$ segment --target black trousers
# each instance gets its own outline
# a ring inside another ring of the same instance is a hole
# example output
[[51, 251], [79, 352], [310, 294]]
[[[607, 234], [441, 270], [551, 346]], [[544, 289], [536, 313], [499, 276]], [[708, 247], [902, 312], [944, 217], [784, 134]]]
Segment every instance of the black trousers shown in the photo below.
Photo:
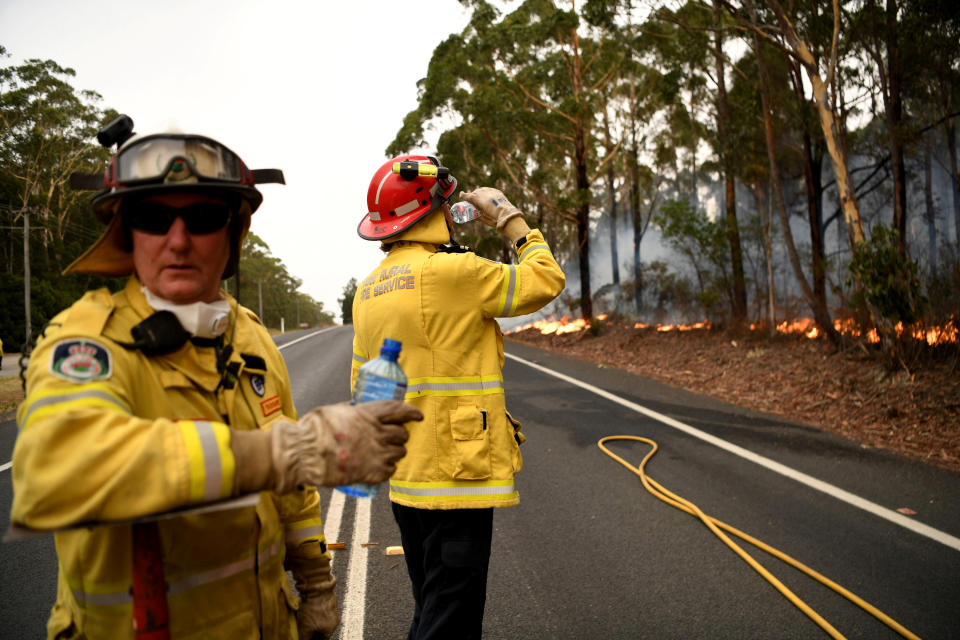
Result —
[[411, 640], [457, 640], [480, 639], [485, 602], [487, 576], [491, 545], [493, 508], [441, 510], [416, 509], [392, 503], [393, 514], [400, 529], [405, 558], [412, 585], [415, 607], [414, 616], [407, 638]]

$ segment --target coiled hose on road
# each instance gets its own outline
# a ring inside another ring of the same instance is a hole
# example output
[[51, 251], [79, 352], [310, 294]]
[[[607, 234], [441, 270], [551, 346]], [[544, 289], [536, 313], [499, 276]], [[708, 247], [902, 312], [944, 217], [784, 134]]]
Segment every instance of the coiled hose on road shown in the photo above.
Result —
[[[786, 554], [739, 530], [702, 512], [696, 505], [666, 489], [646, 474], [645, 466], [658, 450], [657, 442], [647, 438], [628, 435], [606, 436], [598, 441], [598, 447], [606, 454], [639, 476], [645, 488], [654, 496], [672, 506], [698, 518], [719, 538], [784, 596], [832, 637], [839, 640], [846, 638], [828, 622], [725, 534], [725, 531], [776, 557], [833, 590], [872, 615], [905, 638], [919, 640], [918, 636], [863, 599]], [[604, 443], [619, 440], [637, 441], [649, 445], [651, 449], [636, 467], [608, 449]]]

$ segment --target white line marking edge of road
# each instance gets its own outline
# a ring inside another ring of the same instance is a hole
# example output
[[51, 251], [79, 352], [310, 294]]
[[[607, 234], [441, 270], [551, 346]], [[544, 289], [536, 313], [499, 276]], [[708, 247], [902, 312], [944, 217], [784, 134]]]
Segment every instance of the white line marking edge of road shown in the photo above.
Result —
[[509, 353], [504, 353], [506, 357], [581, 388], [720, 448], [833, 497], [954, 549], [960, 551], [960, 539], [947, 533], [911, 519], [901, 514], [780, 463], [760, 455], [662, 414], [597, 387]]
[[350, 544], [348, 574], [341, 623], [341, 640], [363, 640], [364, 636], [367, 571], [369, 556], [369, 548], [362, 545], [369, 540], [372, 515], [372, 498], [356, 498], [355, 503], [354, 529]]
[[282, 350], [293, 345], [313, 337], [320, 334], [324, 333], [333, 329], [339, 328], [339, 326], [332, 326], [313, 332], [284, 344], [278, 346], [278, 350]]

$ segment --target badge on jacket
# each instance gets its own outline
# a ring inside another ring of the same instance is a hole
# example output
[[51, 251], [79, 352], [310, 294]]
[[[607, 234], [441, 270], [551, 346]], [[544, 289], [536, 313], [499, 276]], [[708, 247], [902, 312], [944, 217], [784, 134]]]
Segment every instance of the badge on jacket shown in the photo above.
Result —
[[88, 339], [69, 339], [58, 342], [52, 350], [49, 368], [50, 373], [62, 379], [72, 382], [90, 382], [109, 378], [112, 374], [112, 359], [109, 350], [98, 342]]
[[254, 374], [250, 376], [250, 381], [251, 387], [255, 394], [260, 397], [263, 397], [265, 390], [265, 381], [263, 376], [259, 374]]

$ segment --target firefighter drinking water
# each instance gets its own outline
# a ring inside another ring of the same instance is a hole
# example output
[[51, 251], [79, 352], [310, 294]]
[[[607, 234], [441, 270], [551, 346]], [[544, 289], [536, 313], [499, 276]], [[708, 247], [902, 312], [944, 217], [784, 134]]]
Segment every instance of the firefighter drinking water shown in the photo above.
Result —
[[525, 439], [518, 422], [506, 412], [502, 371], [504, 343], [496, 318], [533, 313], [554, 299], [564, 289], [564, 276], [539, 230], [530, 230], [519, 211], [498, 189], [483, 187], [459, 195], [478, 209], [483, 223], [496, 229], [516, 252], [517, 264], [503, 264], [478, 257], [454, 243], [449, 201], [458, 183], [434, 157], [404, 156], [387, 161], [375, 172], [367, 193], [367, 212], [357, 228], [361, 238], [379, 242], [387, 257], [361, 283], [353, 302], [354, 346], [351, 384], [355, 383], [359, 367], [376, 356], [386, 337], [401, 342], [400, 364], [408, 379], [406, 399], [426, 415], [423, 422], [409, 425], [407, 452], [389, 483], [389, 496], [400, 533], [415, 603], [408, 639], [449, 638], [468, 639], [481, 637], [494, 508], [516, 505], [519, 499], [513, 476], [521, 469], [520, 443]]
[[[263, 197], [255, 184], [284, 181], [279, 170], [250, 170], [229, 148], [205, 136], [166, 134], [129, 138], [129, 131], [103, 175], [80, 177], [76, 183], [102, 187], [91, 205], [106, 227], [102, 237], [64, 272], [128, 277], [125, 287], [112, 295], [106, 288], [90, 292], [53, 319], [36, 344], [27, 370], [26, 397], [18, 412], [19, 433], [14, 452], [12, 523], [33, 529], [54, 530], [59, 564], [58, 594], [47, 625], [49, 638], [289, 638], [330, 637], [338, 623], [337, 603], [315, 486], [381, 482], [393, 474], [408, 435], [402, 424], [421, 419], [420, 410], [398, 401], [317, 407], [298, 420], [284, 359], [257, 317], [220, 289], [220, 281], [236, 272], [244, 236]], [[215, 511], [197, 507], [252, 493], [252, 506]], [[292, 571], [299, 597], [293, 592], [286, 570]], [[178, 516], [169, 512], [190, 507], [196, 512]]]

